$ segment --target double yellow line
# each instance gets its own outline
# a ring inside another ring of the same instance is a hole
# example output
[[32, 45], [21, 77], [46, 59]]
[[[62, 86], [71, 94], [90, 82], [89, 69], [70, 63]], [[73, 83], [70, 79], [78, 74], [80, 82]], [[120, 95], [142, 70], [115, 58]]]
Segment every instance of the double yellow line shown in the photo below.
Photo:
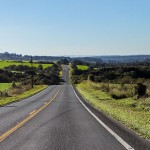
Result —
[[32, 112], [31, 112], [29, 116], [15, 126], [10, 129], [1, 135], [0, 136], [0, 142], [2, 142], [4, 140], [10, 135], [22, 126], [35, 116], [45, 108], [53, 101], [54, 101], [54, 100], [58, 95], [59, 94], [61, 89], [59, 89], [55, 95], [51, 98], [51, 100], [45, 103], [44, 104], [44, 105], [37, 110], [35, 110]]

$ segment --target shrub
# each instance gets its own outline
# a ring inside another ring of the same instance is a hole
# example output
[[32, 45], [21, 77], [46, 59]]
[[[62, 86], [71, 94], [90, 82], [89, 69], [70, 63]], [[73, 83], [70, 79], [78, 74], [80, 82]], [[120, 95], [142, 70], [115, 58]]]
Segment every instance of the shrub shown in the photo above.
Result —
[[103, 92], [109, 92], [110, 87], [109, 89], [109, 83], [106, 84], [102, 84], [100, 88]]
[[0, 93], [0, 97], [2, 97], [3, 92], [1, 90]]
[[133, 92], [134, 96], [137, 95], [137, 99], [138, 98], [145, 95], [146, 93], [147, 88], [146, 85], [145, 85], [141, 83], [137, 83], [136, 87], [135, 85], [134, 94]]
[[115, 93], [111, 94], [111, 97], [115, 99], [121, 99], [126, 98], [128, 97], [124, 94], [113, 94]]
[[79, 77], [75, 75], [74, 76], [73, 75], [71, 79], [72, 83], [73, 84], [78, 84]]
[[4, 74], [0, 74], [0, 82], [3, 83], [7, 83], [11, 81], [11, 80], [8, 76]]
[[16, 88], [17, 86], [15, 82], [13, 80], [12, 84], [12, 88]]
[[5, 92], [2, 92], [2, 96], [6, 97], [10, 96], [9, 95], [7, 91], [3, 91]]
[[127, 76], [126, 76], [120, 80], [122, 84], [128, 84], [132, 83], [132, 81], [131, 77]]
[[90, 81], [94, 81], [94, 75], [90, 74], [88, 76], [88, 80]]
[[24, 89], [22, 88], [13, 88], [14, 89], [11, 89], [10, 93], [11, 95], [15, 95], [18, 94], [16, 95], [23, 93], [24, 91]]

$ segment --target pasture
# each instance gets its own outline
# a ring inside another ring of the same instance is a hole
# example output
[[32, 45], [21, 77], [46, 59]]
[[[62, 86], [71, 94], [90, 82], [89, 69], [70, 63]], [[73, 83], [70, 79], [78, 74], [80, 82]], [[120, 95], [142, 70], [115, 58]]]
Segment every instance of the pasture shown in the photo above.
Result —
[[80, 70], [87, 70], [88, 68], [88, 66], [84, 65], [77, 65], [77, 68]]
[[[17, 65], [15, 66], [22, 65], [27, 66], [31, 66], [31, 64], [29, 62], [25, 61], [21, 62], [13, 61], [9, 61], [5, 60], [7, 61], [0, 61], [0, 68], [2, 69], [11, 65]], [[43, 67], [44, 70], [46, 68], [52, 66], [52, 64], [41, 64]], [[33, 66], [36, 67], [40, 66], [39, 65], [38, 63], [34, 63], [33, 61]]]
[[0, 83], [0, 91], [2, 92], [10, 88], [12, 84], [13, 83]]

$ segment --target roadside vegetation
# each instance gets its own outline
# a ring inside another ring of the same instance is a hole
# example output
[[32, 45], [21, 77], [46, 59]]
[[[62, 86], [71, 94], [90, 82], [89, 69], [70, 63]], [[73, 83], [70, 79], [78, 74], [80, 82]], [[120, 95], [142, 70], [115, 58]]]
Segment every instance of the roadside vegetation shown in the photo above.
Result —
[[[150, 139], [150, 97], [144, 98], [146, 97], [141, 98], [138, 100], [131, 97], [129, 98], [124, 98], [117, 100], [119, 99], [112, 98], [111, 93], [112, 92], [118, 93], [118, 95], [122, 95], [122, 92], [124, 95], [124, 91], [123, 90], [119, 91], [121, 87], [111, 84], [110, 87], [111, 88], [110, 93], [109, 93], [103, 90], [107, 85], [94, 83], [93, 82], [85, 81], [87, 82], [83, 82], [77, 85], [77, 88], [79, 92], [85, 99], [86, 100], [97, 109], [102, 111], [116, 119], [120, 121], [124, 124], [134, 130], [139, 133], [138, 134], [143, 136], [146, 138]], [[130, 87], [127, 93], [128, 94], [133, 94], [129, 92], [131, 89]], [[129, 85], [126, 86], [129, 87]]]
[[41, 91], [42, 90], [43, 90], [48, 86], [46, 85], [37, 85], [35, 86], [33, 87], [35, 88], [31, 88], [31, 86], [29, 87], [25, 86], [20, 88], [20, 86], [19, 86], [15, 88], [11, 88], [7, 89], [7, 93], [6, 90], [3, 94], [2, 96], [1, 94], [0, 101], [0, 106], [3, 106], [10, 103], [18, 101], [22, 99], [24, 99], [37, 93]]
[[71, 68], [72, 66], [71, 79], [72, 83], [74, 84], [79, 92], [85, 99], [87, 101], [97, 109], [102, 111], [107, 114], [118, 120], [124, 124], [128, 127], [132, 129], [145, 138], [150, 139], [150, 67], [150, 63], [141, 63], [135, 62], [137, 63], [117, 64], [109, 64], [111, 63], [106, 64], [102, 63], [96, 64], [89, 64], [89, 69], [85, 70], [80, 69], [76, 66], [80, 64], [71, 63]]
[[25, 98], [34, 94], [45, 88], [49, 85], [54, 85], [59, 84], [59, 83], [61, 80], [61, 63], [57, 62], [58, 63], [48, 62], [36, 62], [31, 64], [31, 63], [26, 62], [6, 61], [1, 61], [0, 63], [3, 63], [3, 68], [0, 69], [0, 105], [3, 105], [11, 102], [16, 101], [20, 99]]

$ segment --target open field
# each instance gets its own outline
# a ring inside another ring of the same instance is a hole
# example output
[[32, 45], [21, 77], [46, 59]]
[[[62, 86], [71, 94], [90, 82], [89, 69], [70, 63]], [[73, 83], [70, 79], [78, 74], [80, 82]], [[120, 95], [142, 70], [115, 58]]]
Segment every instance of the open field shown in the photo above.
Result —
[[[4, 69], [2, 68], [7, 67], [11, 65], [18, 65], [16, 66], [21, 65], [31, 66], [31, 64], [30, 63], [26, 61], [22, 62], [10, 61], [0, 61], [0, 68]], [[42, 64], [42, 65], [44, 69], [50, 66], [52, 66], [52, 64]], [[38, 67], [40, 65], [36, 63], [33, 63], [34, 68], [35, 67]]]
[[77, 68], [80, 70], [87, 70], [88, 68], [88, 66], [84, 65], [77, 65]]
[[0, 91], [2, 92], [6, 90], [11, 87], [12, 83], [0, 83]]
[[[117, 100], [112, 98], [111, 95], [106, 92], [104, 92], [100, 89], [101, 85], [101, 84], [90, 82], [85, 81], [77, 85], [77, 88], [78, 90], [85, 99], [86, 100], [97, 109], [101, 110], [102, 111], [116, 119], [120, 121], [128, 127], [134, 130], [140, 135], [150, 140], [150, 97], [148, 97], [137, 99], [133, 99], [132, 97], [128, 98], [124, 98]], [[110, 89], [111, 91], [111, 86], [113, 85], [110, 85]]]
[[0, 106], [2, 106], [12, 102], [18, 101], [22, 99], [26, 98], [33, 95], [46, 88], [48, 86], [46, 85], [37, 85], [35, 86], [34, 87], [34, 88], [27, 91], [21, 94], [13, 96], [14, 97], [2, 97], [0, 100]]

